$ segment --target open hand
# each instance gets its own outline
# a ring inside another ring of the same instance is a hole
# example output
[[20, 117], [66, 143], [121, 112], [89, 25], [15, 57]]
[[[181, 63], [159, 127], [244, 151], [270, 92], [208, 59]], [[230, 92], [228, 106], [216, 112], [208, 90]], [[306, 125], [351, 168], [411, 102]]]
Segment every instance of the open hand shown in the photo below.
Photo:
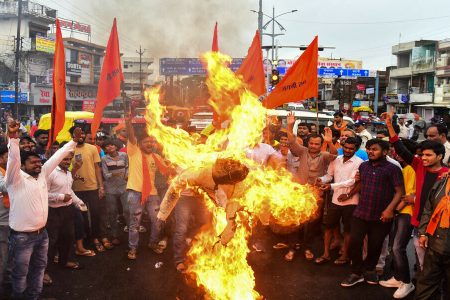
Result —
[[324, 140], [324, 142], [329, 144], [332, 143], [332, 131], [329, 127], [325, 127], [324, 130], [324, 134], [322, 135]]
[[287, 115], [287, 124], [288, 126], [292, 126], [292, 128], [295, 122], [295, 116], [293, 112], [289, 112]]

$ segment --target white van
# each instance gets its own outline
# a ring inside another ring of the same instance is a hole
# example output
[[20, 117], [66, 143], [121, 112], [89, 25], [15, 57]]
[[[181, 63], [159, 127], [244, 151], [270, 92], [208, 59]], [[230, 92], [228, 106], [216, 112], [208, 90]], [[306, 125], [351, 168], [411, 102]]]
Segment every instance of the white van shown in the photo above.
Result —
[[[310, 124], [316, 124], [317, 120], [317, 116], [316, 112], [312, 111], [300, 110], [294, 110], [290, 111], [286, 110], [270, 110], [269, 115], [273, 116], [282, 117], [283, 125], [287, 126], [286, 117], [289, 112], [293, 112], [296, 118], [293, 130], [295, 134], [297, 132], [297, 128], [299, 123], [304, 122]], [[327, 127], [332, 125], [334, 121], [333, 114], [319, 112], [318, 117], [319, 125], [323, 125]], [[350, 117], [344, 116], [344, 120], [350, 125], [354, 125], [354, 121]]]

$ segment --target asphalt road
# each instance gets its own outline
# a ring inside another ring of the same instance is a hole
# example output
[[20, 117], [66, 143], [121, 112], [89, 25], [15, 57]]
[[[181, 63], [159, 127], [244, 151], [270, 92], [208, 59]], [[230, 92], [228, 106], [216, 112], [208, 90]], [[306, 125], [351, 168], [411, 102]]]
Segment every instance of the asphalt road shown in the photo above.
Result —
[[[62, 269], [53, 264], [50, 267], [50, 273], [53, 279], [53, 286], [45, 287], [42, 296], [45, 299], [203, 299], [201, 292], [191, 284], [187, 283], [186, 278], [182, 275], [177, 273], [173, 265], [170, 244], [167, 252], [161, 255], [156, 254], [146, 248], [147, 233], [141, 235], [141, 241], [137, 261], [127, 260], [125, 244], [91, 258], [83, 257], [76, 257], [83, 265], [85, 269], [75, 271]], [[282, 237], [272, 235], [264, 243], [266, 252], [251, 252], [247, 259], [255, 272], [256, 282], [256, 290], [267, 299], [361, 299], [368, 300], [393, 299], [392, 295], [395, 289], [389, 289], [378, 286], [373, 286], [363, 283], [351, 288], [342, 288], [339, 284], [349, 273], [349, 266], [335, 266], [332, 262], [318, 266], [299, 255], [291, 262], [285, 262], [283, 258], [286, 250], [273, 250], [272, 245], [279, 241], [283, 241]], [[321, 240], [318, 236], [313, 249], [316, 255], [321, 253]], [[164, 263], [160, 268], [154, 268], [157, 262]], [[333, 253], [333, 259], [338, 257], [338, 253]], [[411, 295], [406, 299], [414, 299]]]

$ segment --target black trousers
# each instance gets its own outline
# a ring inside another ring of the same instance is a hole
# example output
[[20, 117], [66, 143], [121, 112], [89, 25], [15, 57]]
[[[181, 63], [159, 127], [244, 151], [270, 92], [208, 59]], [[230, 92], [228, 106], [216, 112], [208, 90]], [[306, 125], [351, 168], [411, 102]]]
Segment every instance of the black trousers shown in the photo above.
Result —
[[440, 299], [441, 285], [442, 281], [446, 282], [443, 288], [444, 299], [449, 299], [450, 287], [450, 255], [446, 255], [436, 252], [429, 248], [428, 248], [425, 254], [423, 270], [422, 276], [419, 277], [416, 290], [416, 300], [433, 299]]
[[48, 220], [46, 226], [49, 238], [48, 258], [48, 262], [52, 262], [57, 251], [59, 256], [59, 263], [61, 266], [65, 266], [69, 258], [70, 251], [74, 241], [74, 216], [73, 205], [63, 206], [65, 207], [53, 208], [49, 207]]
[[[350, 237], [349, 254], [352, 261], [352, 271], [354, 274], [361, 275], [366, 271], [374, 271], [378, 261], [383, 243], [385, 238], [390, 231], [392, 223], [390, 222], [385, 223], [381, 221], [368, 221], [355, 217], [352, 218]], [[366, 259], [364, 261], [363, 258], [362, 251], [364, 239], [367, 234], [368, 238], [368, 246]]]
[[[83, 214], [85, 221], [85, 227], [88, 237], [93, 238], [99, 238], [102, 236], [100, 227], [101, 209], [100, 200], [98, 194], [98, 189], [90, 191], [79, 191], [74, 193], [85, 203], [88, 208], [88, 214], [87, 214]], [[88, 215], [89, 215], [90, 219], [89, 223]]]

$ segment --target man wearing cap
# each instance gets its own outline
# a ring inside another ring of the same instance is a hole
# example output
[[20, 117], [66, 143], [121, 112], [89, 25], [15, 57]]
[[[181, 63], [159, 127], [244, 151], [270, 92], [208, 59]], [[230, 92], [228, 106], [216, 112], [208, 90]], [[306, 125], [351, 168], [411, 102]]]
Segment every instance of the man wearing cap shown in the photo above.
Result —
[[358, 120], [355, 124], [355, 130], [358, 136], [360, 136], [362, 140], [361, 148], [364, 149], [367, 141], [372, 139], [373, 138], [369, 131], [366, 128], [366, 122], [362, 121], [363, 120]]

